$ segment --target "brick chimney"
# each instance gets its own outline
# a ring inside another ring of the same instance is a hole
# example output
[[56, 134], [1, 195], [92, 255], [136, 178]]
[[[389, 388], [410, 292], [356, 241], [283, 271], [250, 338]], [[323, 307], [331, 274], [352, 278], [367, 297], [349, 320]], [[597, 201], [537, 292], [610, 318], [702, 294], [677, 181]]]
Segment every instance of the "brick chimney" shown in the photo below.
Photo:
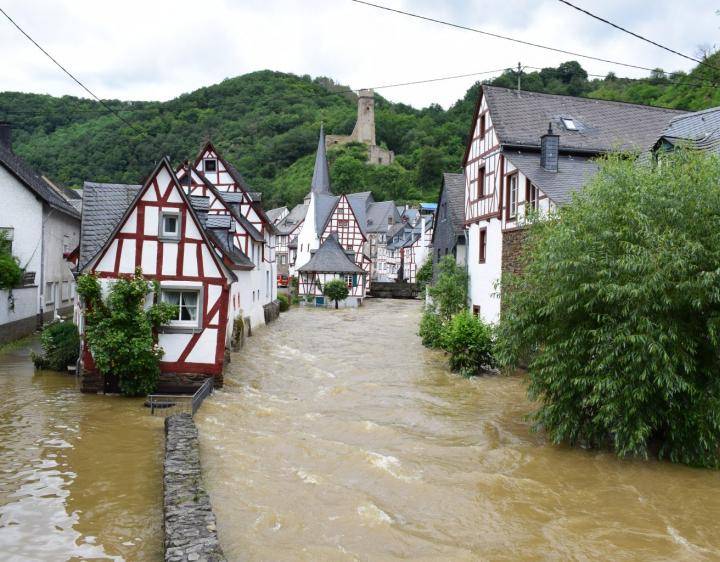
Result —
[[6, 122], [0, 122], [0, 144], [4, 146], [10, 150], [12, 150], [12, 145], [11, 132], [12, 128], [10, 123]]

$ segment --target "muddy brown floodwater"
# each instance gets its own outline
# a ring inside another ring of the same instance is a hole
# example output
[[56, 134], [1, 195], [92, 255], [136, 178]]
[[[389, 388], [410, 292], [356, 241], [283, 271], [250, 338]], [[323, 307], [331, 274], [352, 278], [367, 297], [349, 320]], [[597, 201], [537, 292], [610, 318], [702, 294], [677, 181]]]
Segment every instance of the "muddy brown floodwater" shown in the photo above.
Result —
[[358, 310], [292, 310], [269, 328], [259, 331], [233, 359], [224, 389], [205, 402], [198, 416], [203, 466], [218, 521], [221, 541], [229, 560], [295, 561], [384, 560], [708, 560], [720, 558], [720, 474], [661, 462], [621, 461], [610, 454], [550, 446], [541, 435], [531, 433], [523, 418], [530, 409], [521, 377], [464, 379], [449, 373], [442, 355], [424, 350], [415, 334], [421, 308], [416, 301], [370, 301]]
[[149, 561], [162, 560], [162, 466], [163, 440], [162, 419], [149, 417], [140, 400], [79, 394], [73, 375], [50, 372], [35, 372], [29, 357], [30, 350], [24, 347], [0, 355], [0, 558], [1, 562], [106, 560]]

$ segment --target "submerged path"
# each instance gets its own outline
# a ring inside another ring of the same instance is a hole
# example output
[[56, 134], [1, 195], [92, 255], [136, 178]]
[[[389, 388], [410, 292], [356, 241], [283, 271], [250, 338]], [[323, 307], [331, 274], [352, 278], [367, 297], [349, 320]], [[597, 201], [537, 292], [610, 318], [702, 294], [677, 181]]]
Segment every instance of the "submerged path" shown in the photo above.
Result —
[[521, 377], [467, 380], [448, 373], [442, 354], [424, 350], [415, 334], [421, 310], [420, 302], [375, 300], [356, 310], [291, 310], [275, 324], [252, 337], [242, 352], [234, 355], [224, 389], [205, 402], [196, 420], [200, 429], [202, 462], [218, 522], [221, 542], [229, 560], [516, 560], [520, 559], [709, 560], [720, 557], [720, 474], [665, 463], [617, 460], [614, 455], [550, 446], [522, 420], [530, 408]]

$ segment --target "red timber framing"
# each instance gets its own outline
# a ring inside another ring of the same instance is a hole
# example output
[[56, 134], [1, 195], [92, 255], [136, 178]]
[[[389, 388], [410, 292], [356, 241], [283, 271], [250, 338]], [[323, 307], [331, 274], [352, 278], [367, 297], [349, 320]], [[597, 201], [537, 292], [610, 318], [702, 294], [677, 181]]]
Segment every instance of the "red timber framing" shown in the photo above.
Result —
[[370, 288], [368, 285], [371, 278], [372, 260], [365, 256], [363, 249], [367, 240], [361, 229], [360, 224], [346, 196], [341, 194], [320, 237], [320, 243], [324, 242], [332, 233], [336, 234], [339, 242], [344, 249], [354, 251], [354, 262], [365, 271], [366, 285], [366, 289]]
[[[161, 371], [172, 373], [197, 373], [219, 376], [223, 371], [230, 287], [237, 278], [224, 264], [204, 231], [196, 214], [166, 157], [158, 165], [138, 194], [103, 247], [82, 272], [92, 272], [102, 279], [115, 279], [131, 274], [139, 266], [147, 278], [158, 281], [162, 290], [181, 290], [197, 293], [197, 326], [165, 326], [159, 333], [159, 343], [166, 353], [160, 363]], [[179, 234], [175, 237], [161, 236], [163, 214], [173, 214], [179, 218]], [[85, 359], [91, 359], [86, 347], [82, 352]], [[84, 367], [92, 369], [92, 361]]]
[[[257, 252], [263, 252], [264, 239], [262, 235], [246, 217], [241, 218], [223, 199], [221, 193], [202, 173], [192, 166], [183, 166], [178, 173], [178, 177], [182, 184], [188, 189], [188, 193], [194, 196], [203, 196], [208, 198], [208, 215], [229, 215], [237, 222], [234, 237], [234, 244], [247, 256], [255, 255], [250, 246], [255, 242]], [[253, 226], [249, 228], [245, 226], [249, 224]], [[189, 174], [190, 180], [186, 179]]]
[[[221, 192], [242, 193], [243, 195], [240, 205], [240, 213], [250, 221], [264, 237], [266, 232], [274, 232], [274, 228], [259, 204], [252, 200], [248, 186], [235, 168], [225, 160], [209, 140], [200, 151], [194, 162], [193, 167], [202, 172], [209, 181]], [[201, 185], [194, 185], [190, 191], [190, 195], [205, 195], [206, 188]], [[214, 161], [214, 170], [206, 170], [205, 166]]]
[[347, 283], [349, 292], [349, 296], [365, 298], [364, 280], [365, 274], [339, 273], [300, 272], [298, 279], [298, 294], [301, 296], [323, 296], [322, 289], [327, 282], [337, 278], [341, 279]]

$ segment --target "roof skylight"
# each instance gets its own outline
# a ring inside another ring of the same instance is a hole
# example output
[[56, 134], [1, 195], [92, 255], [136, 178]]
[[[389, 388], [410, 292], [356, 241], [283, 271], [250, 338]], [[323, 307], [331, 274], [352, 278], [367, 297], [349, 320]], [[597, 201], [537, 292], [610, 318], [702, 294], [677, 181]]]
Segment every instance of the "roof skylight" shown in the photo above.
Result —
[[562, 117], [564, 118], [561, 118], [563, 124], [567, 130], [572, 131], [577, 131], [578, 127], [577, 126], [572, 118], [568, 118]]

